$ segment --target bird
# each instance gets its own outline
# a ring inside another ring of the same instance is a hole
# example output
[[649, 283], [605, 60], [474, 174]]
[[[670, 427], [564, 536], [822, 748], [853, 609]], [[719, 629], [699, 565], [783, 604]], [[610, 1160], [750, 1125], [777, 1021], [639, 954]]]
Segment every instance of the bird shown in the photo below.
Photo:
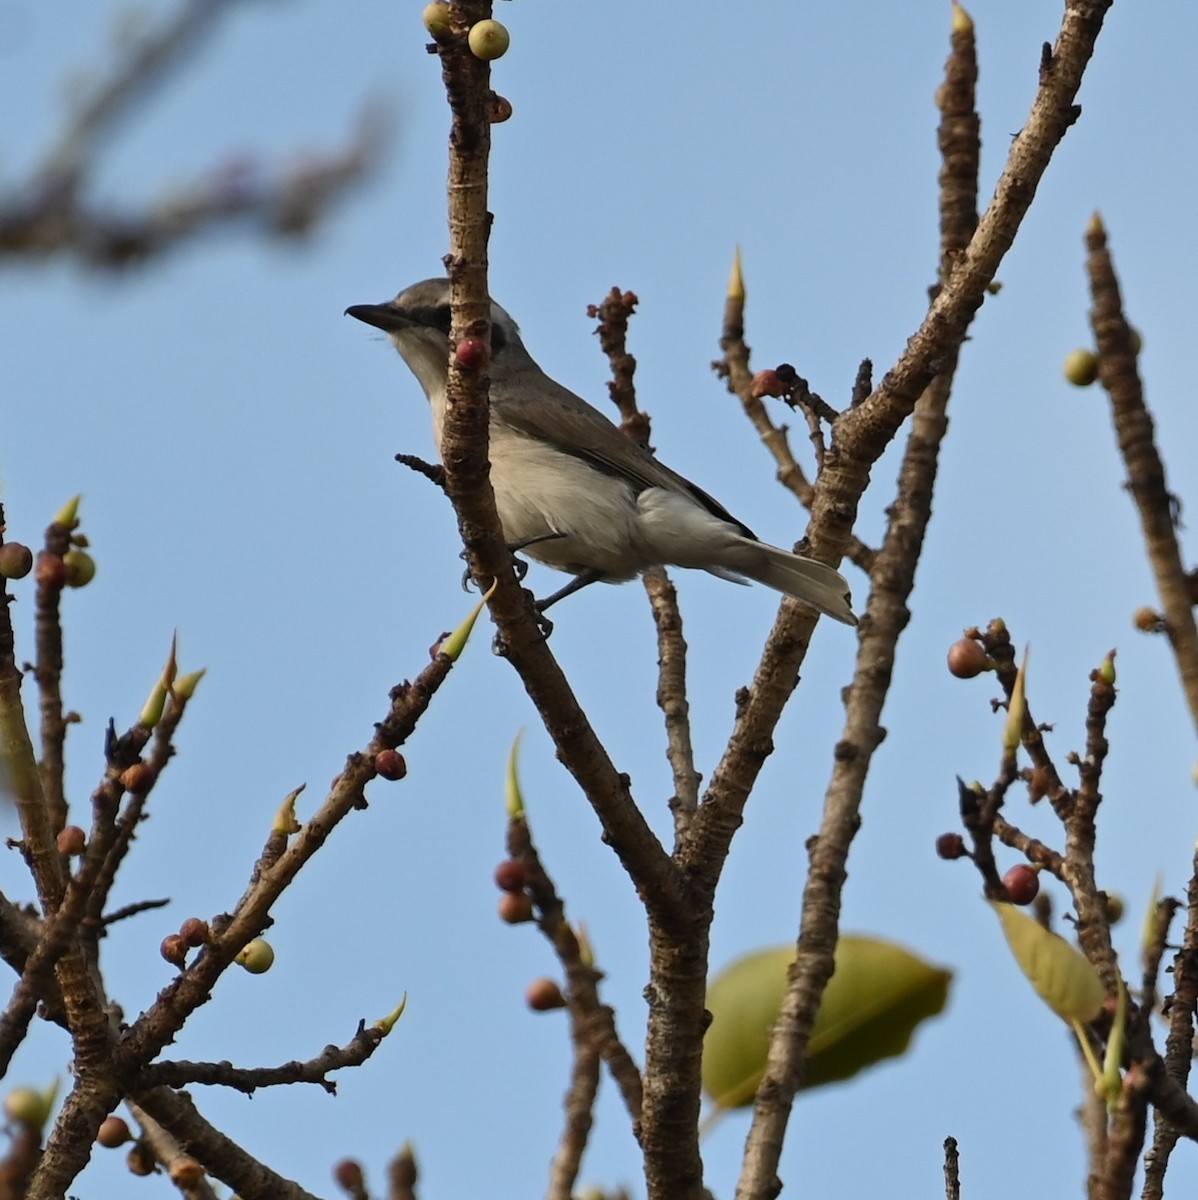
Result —
[[[536, 604], [538, 612], [593, 582], [624, 583], [653, 566], [693, 567], [741, 584], [750, 579], [777, 590], [846, 625], [856, 625], [847, 580], [830, 566], [764, 542], [708, 493], [673, 470], [627, 436], [600, 411], [546, 374], [527, 351], [516, 323], [505, 309], [491, 300], [489, 455], [491, 481], [504, 538], [511, 549], [573, 576], [571, 582]], [[451, 317], [449, 279], [432, 278], [413, 284], [385, 303], [350, 305], [345, 314], [385, 332], [427, 396], [439, 452], [446, 409]]]

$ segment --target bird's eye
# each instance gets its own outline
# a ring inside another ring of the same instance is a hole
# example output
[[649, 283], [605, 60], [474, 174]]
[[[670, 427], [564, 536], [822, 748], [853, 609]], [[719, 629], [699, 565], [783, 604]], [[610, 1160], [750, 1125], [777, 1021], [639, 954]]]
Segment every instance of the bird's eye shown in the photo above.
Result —
[[499, 355], [506, 345], [508, 340], [503, 325], [493, 321], [491, 327], [491, 352], [493, 358]]

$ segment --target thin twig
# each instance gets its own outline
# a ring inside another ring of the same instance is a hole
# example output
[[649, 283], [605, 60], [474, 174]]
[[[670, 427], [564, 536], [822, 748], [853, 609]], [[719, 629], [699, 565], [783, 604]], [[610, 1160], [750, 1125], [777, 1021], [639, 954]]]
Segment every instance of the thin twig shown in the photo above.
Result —
[[1198, 630], [1190, 581], [1183, 563], [1176, 528], [1176, 499], [1168, 489], [1164, 465], [1155, 445], [1153, 420], [1145, 400], [1105, 229], [1097, 215], [1086, 230], [1087, 263], [1092, 299], [1091, 319], [1099, 354], [1099, 378], [1109, 395], [1119, 448], [1128, 474], [1127, 486], [1138, 508], [1143, 536], [1164, 612], [1165, 630], [1172, 648], [1193, 723], [1198, 729]]
[[641, 1074], [616, 1030], [614, 1010], [601, 1002], [597, 988], [603, 974], [584, 956], [577, 934], [565, 917], [564, 905], [538, 854], [525, 818], [513, 818], [508, 824], [507, 845], [509, 854], [524, 866], [528, 890], [539, 912], [538, 925], [552, 945], [566, 976], [568, 1002], [572, 1016], [576, 1016], [587, 1040], [596, 1046], [620, 1092], [635, 1128], [640, 1119], [643, 1095]]
[[164, 1085], [178, 1089], [194, 1084], [229, 1087], [250, 1095], [260, 1088], [301, 1083], [318, 1085], [331, 1095], [336, 1093], [336, 1083], [328, 1078], [330, 1072], [361, 1065], [373, 1055], [386, 1036], [384, 1028], [360, 1022], [352, 1040], [344, 1047], [329, 1045], [316, 1057], [302, 1062], [292, 1061], [276, 1067], [240, 1068], [226, 1062], [196, 1062], [173, 1060], [155, 1062], [144, 1069], [138, 1077], [138, 1089]]

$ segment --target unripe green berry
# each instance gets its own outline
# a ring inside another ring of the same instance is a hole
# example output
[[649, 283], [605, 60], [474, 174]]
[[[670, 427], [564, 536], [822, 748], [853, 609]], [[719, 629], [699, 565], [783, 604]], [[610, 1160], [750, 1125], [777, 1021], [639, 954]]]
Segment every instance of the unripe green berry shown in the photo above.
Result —
[[510, 43], [510, 36], [506, 28], [499, 22], [493, 19], [478, 21], [470, 30], [468, 36], [468, 45], [475, 57], [485, 61], [493, 61], [503, 56], [508, 50]]
[[84, 587], [94, 579], [96, 572], [96, 565], [94, 559], [84, 551], [73, 547], [62, 557], [67, 570], [66, 581], [67, 586], [78, 588]]
[[238, 954], [235, 961], [245, 969], [252, 974], [262, 974], [269, 970], [273, 964], [275, 956], [273, 948], [263, 938], [256, 938], [249, 942]]
[[442, 0], [435, 0], [424, 8], [422, 16], [424, 26], [429, 34], [438, 42], [450, 36], [450, 5]]
[[35, 1088], [23, 1086], [15, 1088], [6, 1095], [4, 1101], [4, 1112], [9, 1121], [31, 1128], [41, 1129], [49, 1118], [49, 1107], [46, 1096]]
[[1079, 387], [1084, 387], [1092, 385], [1098, 377], [1098, 360], [1092, 351], [1080, 347], [1071, 352], [1067, 357], [1064, 364], [1064, 374], [1067, 381]]

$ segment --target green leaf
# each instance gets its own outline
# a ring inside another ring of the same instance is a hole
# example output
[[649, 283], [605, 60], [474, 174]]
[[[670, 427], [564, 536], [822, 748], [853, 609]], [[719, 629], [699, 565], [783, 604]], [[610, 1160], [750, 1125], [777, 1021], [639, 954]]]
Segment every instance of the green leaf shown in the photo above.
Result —
[[989, 901], [1000, 918], [1009, 946], [1021, 969], [1045, 1003], [1066, 1022], [1086, 1024], [1097, 1016], [1104, 1004], [1105, 990], [1098, 974], [1081, 952], [1069, 943], [1014, 906], [1003, 902]]
[[[849, 1079], [869, 1065], [904, 1053], [918, 1024], [944, 1009], [952, 973], [930, 964], [893, 943], [865, 936], [841, 935], [836, 952], [836, 970], [825, 991], [810, 1040], [806, 1088]], [[754, 952], [735, 960], [710, 982], [706, 1001], [713, 1018], [705, 1039], [702, 1072], [704, 1089], [717, 1105], [726, 1109], [750, 1104], [764, 1073], [771, 1030], [781, 1006], [794, 953], [793, 944]]]

